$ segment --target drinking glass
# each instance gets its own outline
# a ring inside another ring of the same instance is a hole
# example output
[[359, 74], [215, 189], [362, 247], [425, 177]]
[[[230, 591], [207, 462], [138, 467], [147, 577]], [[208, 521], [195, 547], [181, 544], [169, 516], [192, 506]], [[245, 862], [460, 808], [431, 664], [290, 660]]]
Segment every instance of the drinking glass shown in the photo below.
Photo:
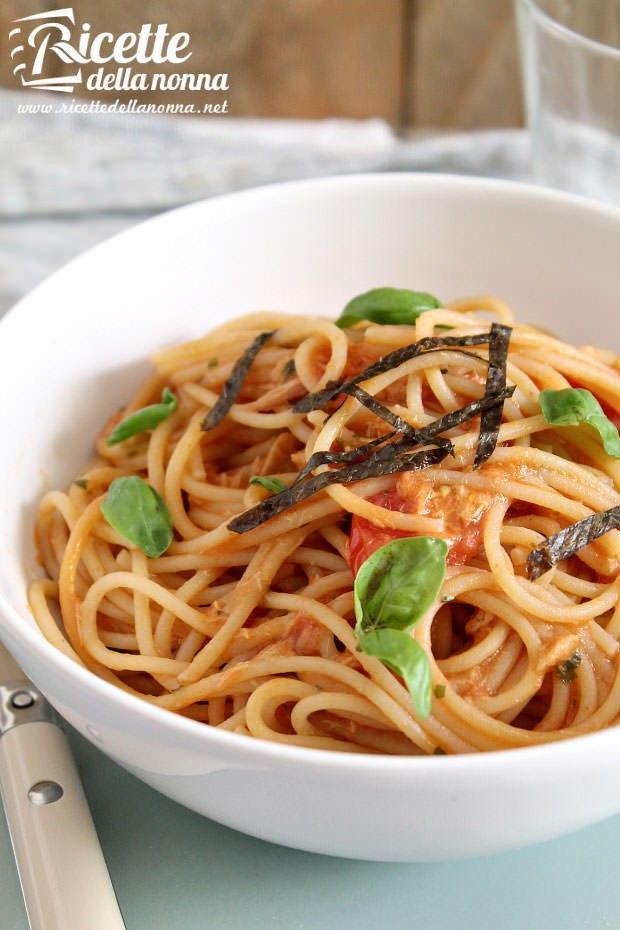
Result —
[[516, 0], [526, 109], [532, 147], [532, 169], [535, 181], [620, 205], [620, 0]]

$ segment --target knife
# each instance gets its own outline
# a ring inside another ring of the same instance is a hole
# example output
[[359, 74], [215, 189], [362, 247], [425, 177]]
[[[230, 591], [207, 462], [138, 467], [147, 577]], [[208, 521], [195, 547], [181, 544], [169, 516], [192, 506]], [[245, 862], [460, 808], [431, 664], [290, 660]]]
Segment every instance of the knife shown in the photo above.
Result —
[[31, 930], [126, 930], [71, 751], [57, 714], [0, 643], [0, 789]]

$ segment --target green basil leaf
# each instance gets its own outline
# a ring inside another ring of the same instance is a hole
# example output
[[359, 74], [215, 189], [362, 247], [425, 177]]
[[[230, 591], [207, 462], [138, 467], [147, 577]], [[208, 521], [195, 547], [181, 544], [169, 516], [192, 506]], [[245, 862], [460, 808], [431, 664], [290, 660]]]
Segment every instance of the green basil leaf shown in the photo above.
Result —
[[287, 485], [281, 480], [275, 477], [269, 476], [261, 476], [255, 475], [250, 478], [249, 484], [259, 485], [268, 491], [272, 494], [276, 494], [288, 489]]
[[359, 642], [359, 647], [364, 653], [378, 658], [395, 673], [402, 677], [411, 696], [414, 706], [421, 717], [427, 718], [431, 709], [431, 674], [429, 658], [423, 648], [405, 631], [394, 629], [377, 629], [362, 636]]
[[355, 630], [360, 650], [376, 657], [403, 678], [419, 715], [425, 718], [431, 711], [431, 675], [429, 659], [422, 647], [408, 634], [438, 596], [445, 574], [448, 546], [444, 540], [432, 537], [409, 537], [395, 540], [381, 547], [364, 562], [358, 572], [354, 583]]
[[116, 478], [111, 484], [101, 506], [101, 510], [106, 521], [121, 535], [131, 543], [144, 551], [147, 556], [154, 558], [161, 556], [168, 548], [173, 539], [172, 518], [169, 509], [158, 493], [148, 483], [138, 476]]
[[559, 664], [556, 668], [556, 673], [563, 684], [567, 685], [576, 678], [577, 670], [581, 663], [581, 656], [579, 652], [575, 652], [570, 658]]
[[177, 397], [166, 387], [163, 389], [161, 402], [144, 407], [132, 413], [118, 424], [107, 439], [107, 445], [112, 446], [142, 432], [153, 429], [170, 416], [178, 407]]
[[586, 424], [594, 428], [598, 433], [602, 441], [606, 453], [615, 458], [620, 458], [620, 438], [617, 427], [610, 421], [604, 413], [598, 401], [589, 390], [578, 388], [568, 388], [560, 390], [543, 390], [539, 396], [539, 403], [546, 422], [554, 426], [576, 426]]
[[432, 295], [427, 293], [389, 287], [383, 287], [371, 290], [355, 297], [349, 301], [336, 321], [336, 325], [343, 329], [349, 328], [362, 320], [367, 320], [380, 324], [412, 325], [423, 312], [441, 307], [440, 301]]
[[444, 540], [432, 537], [421, 536], [401, 538], [388, 543], [377, 550], [361, 565], [356, 577], [354, 587], [354, 600], [356, 620], [356, 632], [359, 637], [377, 629], [410, 630], [429, 608], [439, 593], [444, 578], [448, 546]]
[[282, 372], [282, 379], [285, 381], [295, 376], [296, 374], [296, 366], [294, 358], [292, 358], [287, 361], [283, 367]]

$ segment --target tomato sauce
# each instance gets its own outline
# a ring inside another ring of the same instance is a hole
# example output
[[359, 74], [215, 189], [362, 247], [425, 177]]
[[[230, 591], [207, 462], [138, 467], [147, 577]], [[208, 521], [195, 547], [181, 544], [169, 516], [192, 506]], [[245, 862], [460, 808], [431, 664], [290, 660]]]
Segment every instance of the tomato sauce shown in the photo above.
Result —
[[[369, 498], [370, 502], [389, 510], [432, 517], [441, 520], [442, 530], [438, 535], [445, 539], [449, 547], [447, 561], [450, 566], [464, 564], [476, 555], [481, 548], [484, 517], [499, 495], [493, 492], [471, 488], [466, 485], [440, 485], [413, 471], [399, 476], [393, 489]], [[414, 535], [410, 532], [379, 526], [357, 515], [353, 514], [348, 546], [348, 559], [354, 576], [365, 560], [378, 549], [389, 542]]]

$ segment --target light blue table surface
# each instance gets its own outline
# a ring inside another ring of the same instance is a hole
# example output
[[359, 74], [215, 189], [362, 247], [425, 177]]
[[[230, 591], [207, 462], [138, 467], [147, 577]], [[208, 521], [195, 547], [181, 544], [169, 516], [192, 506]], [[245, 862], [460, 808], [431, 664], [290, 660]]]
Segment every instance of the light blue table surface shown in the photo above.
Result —
[[[128, 930], [385, 930], [620, 930], [620, 816], [561, 840], [518, 852], [460, 863], [407, 865], [358, 862], [301, 853], [257, 841], [203, 819], [157, 794], [112, 763], [73, 732], [71, 740]], [[481, 133], [413, 141], [400, 141], [382, 124], [248, 124], [149, 117], [128, 120], [17, 116], [15, 92], [0, 91], [0, 139], [6, 158], [0, 186], [0, 313], [59, 264], [98, 240], [164, 208], [223, 191], [279, 179], [353, 170], [439, 170], [520, 178], [528, 171], [525, 134], [514, 132]], [[28, 930], [5, 823], [0, 810], [0, 930]]]
[[[128, 930], [262, 930], [281, 927], [290, 930], [551, 930], [620, 930], [620, 816], [556, 841], [522, 851], [457, 863], [423, 864], [393, 864], [360, 862], [302, 853], [255, 840], [204, 819], [161, 796], [110, 761], [74, 732], [70, 737]], [[0, 820], [0, 930], [28, 930], [5, 822]]]

